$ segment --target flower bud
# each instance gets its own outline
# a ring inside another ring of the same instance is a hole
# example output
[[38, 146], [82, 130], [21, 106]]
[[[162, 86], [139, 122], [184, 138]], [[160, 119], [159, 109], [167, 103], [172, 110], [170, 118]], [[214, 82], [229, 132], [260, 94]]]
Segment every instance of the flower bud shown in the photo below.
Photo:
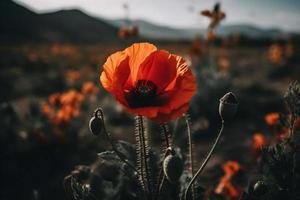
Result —
[[231, 92], [227, 92], [220, 100], [219, 109], [219, 114], [223, 121], [224, 120], [231, 120], [235, 115], [237, 110], [238, 102], [235, 95]]
[[97, 115], [97, 112], [95, 112], [95, 114], [90, 120], [89, 124], [89, 128], [92, 134], [94, 135], [98, 135], [102, 132], [103, 126], [103, 122], [102, 118]]
[[176, 183], [179, 179], [182, 174], [183, 170], [183, 164], [182, 159], [178, 156], [174, 154], [176, 153], [172, 153], [165, 158], [163, 162], [163, 167], [164, 173], [169, 182], [174, 183]]
[[254, 191], [255, 196], [260, 196], [264, 195], [267, 191], [267, 187], [263, 181], [260, 181], [256, 182], [256, 183], [253, 188], [253, 193]]

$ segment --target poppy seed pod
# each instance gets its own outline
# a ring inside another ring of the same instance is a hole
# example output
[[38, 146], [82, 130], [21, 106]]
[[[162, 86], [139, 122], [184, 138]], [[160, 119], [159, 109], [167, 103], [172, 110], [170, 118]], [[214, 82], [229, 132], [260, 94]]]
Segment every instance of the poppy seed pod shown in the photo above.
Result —
[[89, 128], [92, 134], [94, 135], [98, 135], [102, 132], [103, 126], [103, 122], [102, 118], [97, 115], [97, 112], [95, 112], [95, 115], [90, 119], [89, 124]]
[[165, 158], [163, 162], [163, 167], [164, 173], [167, 178], [169, 182], [174, 183], [176, 183], [179, 179], [182, 174], [183, 170], [183, 162], [181, 158], [173, 153], [172, 153]]
[[237, 110], [238, 102], [235, 95], [231, 92], [227, 92], [220, 100], [219, 107], [219, 114], [223, 121], [224, 120], [231, 120], [235, 115]]

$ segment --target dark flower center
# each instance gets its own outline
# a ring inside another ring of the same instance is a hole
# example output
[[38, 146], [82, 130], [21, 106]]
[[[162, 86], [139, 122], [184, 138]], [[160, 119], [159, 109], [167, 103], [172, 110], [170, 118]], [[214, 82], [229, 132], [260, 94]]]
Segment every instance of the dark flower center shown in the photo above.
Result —
[[155, 96], [157, 90], [157, 86], [151, 81], [143, 80], [138, 80], [136, 84], [134, 92], [138, 98], [150, 98]]
[[133, 88], [125, 93], [125, 97], [130, 107], [134, 108], [145, 107], [158, 106], [162, 104], [164, 103], [160, 97], [162, 95], [158, 94], [157, 93], [157, 86], [154, 82], [147, 80], [138, 80]]

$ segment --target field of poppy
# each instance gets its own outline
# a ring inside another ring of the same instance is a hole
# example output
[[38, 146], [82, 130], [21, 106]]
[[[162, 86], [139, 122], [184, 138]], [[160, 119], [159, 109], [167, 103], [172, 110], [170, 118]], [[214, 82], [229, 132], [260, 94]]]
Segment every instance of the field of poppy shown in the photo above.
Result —
[[300, 200], [299, 186], [300, 180], [300, 85], [300, 42], [297, 38], [258, 40], [245, 38], [237, 33], [226, 36], [218, 35], [215, 29], [227, 16], [218, 3], [212, 10], [202, 10], [201, 15], [210, 20], [206, 33], [192, 41], [161, 41], [139, 37], [140, 28], [136, 26], [121, 27], [115, 34], [119, 39], [114, 42], [89, 44], [79, 43], [18, 43], [0, 45], [0, 87], [1, 161], [1, 184], [0, 199], [7, 200], [21, 199], [46, 200], [60, 199], [81, 200], [123, 199], [170, 200]]
[[[180, 117], [186, 112], [190, 115], [189, 120], [193, 141], [194, 170], [198, 167], [213, 141], [220, 122], [218, 115], [219, 98], [228, 91], [234, 91], [239, 102], [239, 107], [234, 121], [227, 126], [219, 147], [199, 178], [199, 184], [218, 195], [231, 199], [237, 199], [246, 188], [256, 169], [256, 162], [260, 160], [262, 147], [288, 137], [288, 129], [280, 125], [280, 114], [285, 108], [281, 98], [290, 81], [297, 79], [300, 70], [296, 61], [298, 50], [295, 44], [291, 58], [285, 58], [285, 64], [273, 63], [274, 45], [262, 47], [228, 46], [214, 46], [213, 53], [209, 52], [204, 41], [199, 42], [196, 52], [194, 44], [183, 43], [179, 44], [157, 43], [157, 48], [166, 50], [156, 50], [155, 46], [145, 43], [134, 45], [146, 45], [142, 56], [148, 57], [149, 61], [144, 61], [144, 70], [138, 67], [137, 76], [139, 81], [133, 81], [126, 70], [118, 72], [120, 77], [103, 73], [113, 73], [119, 68], [115, 64], [121, 64], [137, 58], [126, 58], [121, 51], [121, 47], [117, 45], [104, 46], [100, 45], [29, 45], [2, 47], [1, 70], [2, 89], [1, 102], [1, 111], [3, 132], [1, 148], [6, 162], [2, 169], [5, 173], [4, 178], [3, 195], [12, 199], [21, 197], [43, 199], [50, 198], [64, 198], [63, 179], [77, 165], [95, 166], [98, 153], [110, 148], [104, 136], [95, 137], [89, 132], [88, 123], [96, 108], [101, 107], [105, 117], [105, 124], [110, 130], [114, 139], [135, 143], [134, 120], [133, 114], [149, 117], [148, 125], [153, 135], [150, 135], [153, 148], [159, 148], [161, 141], [159, 124], [167, 122], [168, 128], [173, 135], [173, 145], [182, 149], [183, 159], [188, 159], [188, 137], [184, 117]], [[170, 70], [150, 69], [147, 65], [154, 67], [162, 65], [169, 66]], [[184, 84], [175, 82], [185, 80], [179, 77], [191, 76], [193, 70], [193, 77]], [[166, 85], [173, 82], [177, 96], [166, 91], [172, 91], [171, 86]], [[233, 172], [227, 172], [226, 165], [234, 165]], [[177, 107], [168, 106], [165, 102], [179, 103]], [[118, 88], [129, 93], [122, 93], [123, 97], [118, 96]], [[161, 93], [161, 99], [155, 99], [155, 93]], [[189, 71], [184, 70], [184, 65], [190, 65]], [[108, 56], [118, 56], [119, 61]], [[128, 86], [123, 81], [131, 81]], [[280, 48], [283, 54], [287, 54]], [[15, 194], [15, 190], [21, 191]]]

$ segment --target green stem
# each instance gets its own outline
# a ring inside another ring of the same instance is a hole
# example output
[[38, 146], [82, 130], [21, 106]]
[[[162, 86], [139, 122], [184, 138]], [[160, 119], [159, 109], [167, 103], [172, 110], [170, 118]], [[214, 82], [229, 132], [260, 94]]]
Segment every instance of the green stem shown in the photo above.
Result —
[[161, 127], [161, 136], [162, 138], [165, 142], [162, 147], [162, 149], [164, 152], [164, 154], [162, 158], [162, 164], [158, 178], [156, 191], [155, 194], [155, 198], [153, 199], [157, 199], [158, 198], [164, 183], [165, 175], [163, 172], [163, 162], [166, 157], [170, 151], [171, 143], [171, 138], [170, 134], [168, 130], [167, 124], [162, 124]]
[[120, 160], [126, 164], [131, 168], [138, 174], [139, 174], [139, 173], [135, 167], [129, 162], [128, 161], [124, 155], [118, 151], [118, 150], [115, 144], [111, 138], [110, 139], [110, 135], [107, 131], [104, 120], [104, 115], [102, 109], [99, 108], [95, 111], [96, 115], [99, 113], [100, 113], [100, 116], [103, 121], [103, 125], [104, 133], [110, 144], [113, 150], [119, 158]]
[[160, 194], [165, 181], [165, 175], [164, 172], [160, 183], [159, 184], [158, 190], [158, 194]]
[[[188, 138], [189, 153], [190, 165], [190, 169], [192, 177], [194, 177], [194, 164], [193, 149], [192, 134], [191, 130], [190, 121], [188, 114], [185, 114], [185, 120], [187, 128]], [[192, 199], [194, 200], [195, 196], [194, 190], [194, 186], [192, 184], [191, 188], [192, 186]]]
[[[159, 176], [159, 180], [157, 185], [156, 194], [155, 200], [156, 199], [158, 198], [164, 183], [165, 177], [165, 175], [163, 171], [163, 168], [164, 167], [162, 166], [160, 172]], [[170, 149], [167, 149], [165, 152], [164, 157], [163, 155], [163, 160], [164, 162], [165, 157], [166, 158], [170, 151]], [[162, 165], [164, 164], [163, 163], [162, 161]]]
[[165, 152], [170, 146], [171, 148], [171, 139], [170, 132], [169, 132], [167, 124], [163, 124], [162, 126], [162, 130], [165, 141], [165, 146], [166, 144]]
[[147, 188], [149, 199], [152, 199], [152, 194], [150, 178], [150, 173], [147, 159], [149, 155], [148, 149], [148, 145], [146, 140], [144, 123], [143, 118], [142, 116], [138, 116], [139, 131], [141, 147], [140, 152], [141, 150], [141, 160], [142, 166], [144, 166], [145, 182], [145, 187]]
[[174, 141], [176, 137], [178, 131], [179, 125], [179, 119], [181, 118], [177, 118], [174, 125], [174, 128], [172, 136], [172, 140]]
[[[296, 118], [293, 113], [291, 113], [290, 122], [289, 140], [295, 141], [291, 138], [294, 136], [295, 120]], [[297, 152], [298, 151], [294, 152], [293, 158], [292, 171], [291, 173], [293, 178], [292, 181], [292, 185], [295, 186], [296, 184], [296, 179], [297, 179], [295, 175], [296, 169], [296, 159], [295, 157]], [[293, 189], [292, 191], [292, 195], [294, 198], [295, 194], [295, 189]], [[295, 148], [295, 144], [293, 141], [292, 146], [294, 148]]]
[[293, 115], [295, 114], [291, 114], [290, 122], [290, 126], [289, 129], [290, 127], [289, 136], [292, 137], [293, 135], [295, 122], [295, 118], [297, 118]]
[[135, 124], [136, 128], [135, 133], [136, 144], [137, 156], [137, 162], [139, 173], [139, 177], [143, 190], [147, 193], [148, 193], [147, 188], [145, 184], [146, 180], [145, 181], [144, 166], [142, 160], [143, 155], [141, 137], [141, 133], [140, 135], [141, 129], [139, 121], [139, 116], [135, 117]]
[[188, 185], [188, 186], [185, 192], [185, 200], [187, 200], [187, 198], [188, 192], [190, 188], [197, 178], [201, 173], [205, 167], [209, 160], [213, 154], [216, 147], [219, 141], [223, 131], [224, 127], [224, 120], [222, 120], [222, 125], [218, 135], [213, 145], [206, 158], [199, 169], [194, 176]]

